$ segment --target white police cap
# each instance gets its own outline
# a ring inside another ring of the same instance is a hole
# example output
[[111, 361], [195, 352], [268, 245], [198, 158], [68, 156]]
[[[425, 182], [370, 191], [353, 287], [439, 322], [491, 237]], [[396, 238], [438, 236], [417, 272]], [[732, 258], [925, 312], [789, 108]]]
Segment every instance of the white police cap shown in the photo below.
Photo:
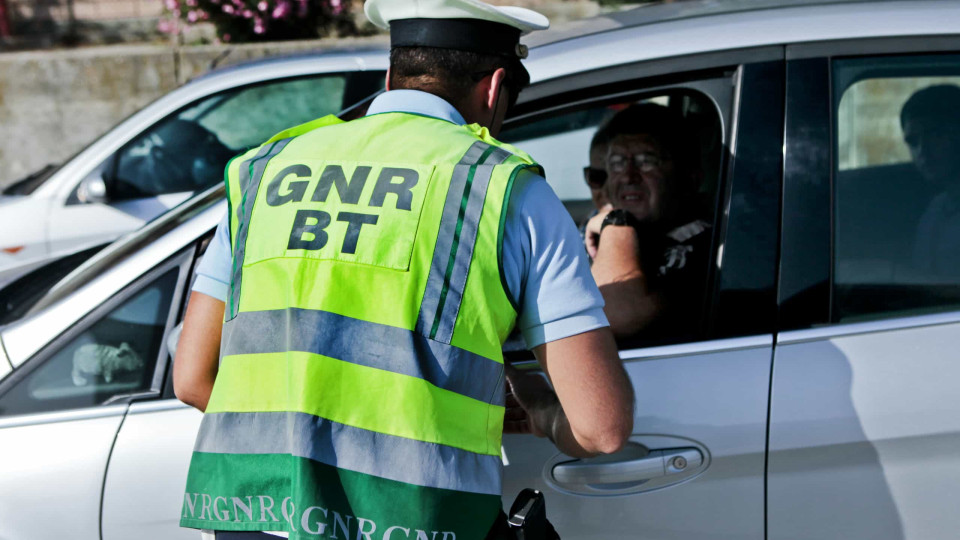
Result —
[[525, 59], [527, 48], [519, 43], [520, 36], [536, 30], [549, 28], [549, 20], [541, 14], [529, 9], [511, 6], [493, 6], [478, 0], [367, 0], [364, 6], [365, 14], [372, 23], [381, 28], [391, 30], [391, 47], [419, 46], [462, 50]]

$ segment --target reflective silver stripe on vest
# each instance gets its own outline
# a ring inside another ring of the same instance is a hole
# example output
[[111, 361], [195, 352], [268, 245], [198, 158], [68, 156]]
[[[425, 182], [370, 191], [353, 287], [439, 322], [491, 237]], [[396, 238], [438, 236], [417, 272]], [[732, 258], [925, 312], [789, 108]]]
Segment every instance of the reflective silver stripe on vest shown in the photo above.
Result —
[[415, 330], [425, 336], [429, 336], [437, 313], [454, 239], [461, 204], [468, 177], [472, 168], [476, 166], [486, 150], [490, 148], [489, 144], [477, 140], [468, 150], [454, 169], [444, 206], [430, 270]]
[[241, 312], [232, 320], [225, 322], [223, 328], [221, 356], [296, 351], [318, 354], [343, 361], [422, 379], [437, 387], [487, 403], [503, 406], [504, 395], [503, 364], [457, 347], [431, 340], [417, 333], [404, 329], [356, 319], [324, 311], [289, 308], [277, 310]]
[[204, 414], [194, 451], [224, 454], [286, 454], [309, 459], [339, 468], [414, 485], [499, 496], [501, 492], [501, 460], [499, 456], [482, 455], [453, 447], [379, 433], [338, 423], [306, 413], [288, 412], [227, 413]]
[[[444, 343], [450, 343], [460, 308], [468, 272], [472, 259], [487, 190], [494, 171], [494, 167], [505, 161], [512, 154], [500, 148], [496, 148], [483, 163], [477, 166], [466, 205], [462, 210], [462, 225], [459, 236], [459, 242], [452, 271], [449, 276], [447, 285], [448, 289], [436, 333], [434, 339]], [[495, 251], [489, 255], [496, 257]]]
[[289, 138], [274, 142], [271, 146], [264, 145], [256, 155], [240, 164], [239, 171], [239, 181], [242, 192], [240, 205], [236, 210], [236, 217], [238, 222], [236, 238], [234, 238], [233, 263], [228, 304], [228, 320], [236, 316], [238, 309], [241, 287], [242, 270], [246, 240], [248, 235], [250, 222], [254, 205], [263, 174], [270, 159], [279, 154], [293, 138]]

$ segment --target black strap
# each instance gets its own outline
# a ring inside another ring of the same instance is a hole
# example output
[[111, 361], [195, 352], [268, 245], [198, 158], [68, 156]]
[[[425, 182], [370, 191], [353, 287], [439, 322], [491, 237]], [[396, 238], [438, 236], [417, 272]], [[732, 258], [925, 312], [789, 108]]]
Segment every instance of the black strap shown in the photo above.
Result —
[[416, 18], [394, 20], [390, 22], [391, 47], [431, 47], [445, 49], [450, 49], [502, 56], [510, 58], [519, 58], [518, 47], [521, 30], [505, 24], [475, 19], [439, 19]]

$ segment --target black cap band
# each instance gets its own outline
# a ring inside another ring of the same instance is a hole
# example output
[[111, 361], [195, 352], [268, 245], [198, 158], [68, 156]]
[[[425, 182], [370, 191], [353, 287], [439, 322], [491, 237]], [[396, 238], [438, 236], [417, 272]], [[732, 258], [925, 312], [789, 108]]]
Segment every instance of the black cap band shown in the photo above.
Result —
[[521, 58], [519, 43], [521, 33], [519, 29], [505, 24], [475, 19], [444, 19], [414, 18], [390, 21], [391, 47], [414, 47], [419, 46], [458, 50], [516, 58]]

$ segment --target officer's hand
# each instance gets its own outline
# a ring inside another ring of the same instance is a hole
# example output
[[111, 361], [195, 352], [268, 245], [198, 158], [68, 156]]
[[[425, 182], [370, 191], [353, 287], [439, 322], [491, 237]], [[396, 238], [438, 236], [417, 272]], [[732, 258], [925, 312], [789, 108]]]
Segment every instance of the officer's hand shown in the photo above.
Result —
[[512, 433], [530, 433], [539, 437], [551, 437], [556, 421], [557, 415], [562, 414], [557, 397], [545, 378], [537, 374], [524, 373], [505, 363], [506, 376], [509, 394], [523, 412], [523, 416], [514, 410], [510, 412], [510, 401], [506, 404], [511, 417], [508, 431], [507, 415], [505, 414], [504, 432]]
[[531, 433], [529, 422], [529, 417], [526, 412], [520, 405], [508, 384], [506, 396], [505, 410], [503, 432], [511, 434], [520, 434]]
[[601, 229], [603, 221], [607, 214], [614, 209], [609, 203], [599, 209], [598, 214], [592, 217], [587, 223], [585, 230], [584, 240], [586, 248], [591, 259], [596, 257], [597, 252], [599, 245]]

